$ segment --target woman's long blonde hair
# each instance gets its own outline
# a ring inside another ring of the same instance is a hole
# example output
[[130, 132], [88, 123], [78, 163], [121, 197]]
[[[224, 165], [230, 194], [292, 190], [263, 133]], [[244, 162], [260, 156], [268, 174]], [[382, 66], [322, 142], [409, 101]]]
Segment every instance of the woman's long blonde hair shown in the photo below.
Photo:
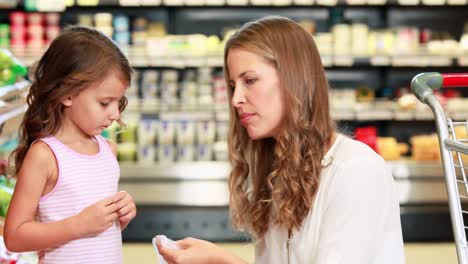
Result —
[[[319, 184], [319, 177], [321, 170], [321, 160], [330, 143], [336, 126], [329, 113], [328, 84], [319, 54], [311, 35], [295, 22], [284, 17], [268, 17], [246, 24], [229, 39], [225, 46], [224, 59], [225, 77], [228, 84], [230, 79], [228, 66], [226, 62], [230, 49], [238, 48], [260, 55], [276, 68], [282, 90], [286, 111], [280, 134], [275, 139], [269, 138], [252, 141], [241, 124], [236, 109], [230, 105], [230, 127], [228, 140], [230, 160], [232, 164], [232, 170], [229, 178], [231, 218], [235, 227], [239, 229], [247, 229], [256, 239], [262, 239], [270, 224], [277, 224], [286, 228], [290, 231], [300, 228], [302, 222], [311, 209]], [[233, 93], [230, 89], [228, 98], [232, 99]]]

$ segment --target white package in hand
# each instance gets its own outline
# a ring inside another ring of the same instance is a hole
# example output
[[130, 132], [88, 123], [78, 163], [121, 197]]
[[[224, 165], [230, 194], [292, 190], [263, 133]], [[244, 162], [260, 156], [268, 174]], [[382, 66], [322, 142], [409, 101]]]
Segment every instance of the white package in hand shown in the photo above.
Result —
[[157, 240], [159, 240], [160, 244], [165, 248], [171, 249], [175, 249], [177, 250], [181, 248], [176, 244], [176, 242], [168, 238], [164, 235], [156, 235], [152, 240], [153, 247], [159, 260], [159, 263], [162, 264], [167, 264], [167, 263], [164, 259], [159, 253], [156, 243]]

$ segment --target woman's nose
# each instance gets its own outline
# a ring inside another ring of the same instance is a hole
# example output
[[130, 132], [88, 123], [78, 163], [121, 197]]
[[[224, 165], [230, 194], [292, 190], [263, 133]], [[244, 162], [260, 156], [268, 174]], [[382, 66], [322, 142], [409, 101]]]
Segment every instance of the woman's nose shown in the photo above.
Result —
[[246, 100], [244, 91], [242, 87], [236, 87], [233, 94], [232, 100], [232, 104], [234, 107], [238, 107], [242, 105]]

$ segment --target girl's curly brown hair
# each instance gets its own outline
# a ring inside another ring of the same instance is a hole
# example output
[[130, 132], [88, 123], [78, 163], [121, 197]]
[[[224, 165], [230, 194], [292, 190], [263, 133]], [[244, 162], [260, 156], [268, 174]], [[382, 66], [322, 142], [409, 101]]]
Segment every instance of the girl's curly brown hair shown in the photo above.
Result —
[[[41, 58], [31, 70], [32, 74], [32, 83], [26, 99], [28, 106], [19, 129], [19, 145], [10, 156], [10, 166], [14, 167], [14, 176], [18, 173], [28, 150], [33, 142], [38, 139], [55, 134], [61, 126], [63, 114], [63, 106], [60, 100], [68, 96], [77, 94], [82, 90], [106, 77], [112, 71], [116, 71], [125, 82], [130, 83], [132, 73], [132, 69], [127, 59], [115, 43], [109, 38], [95, 29], [81, 26], [72, 26], [67, 28], [54, 40]], [[126, 108], [127, 100], [124, 96], [119, 103], [119, 111], [122, 112]]]
[[[269, 17], [247, 23], [227, 41], [224, 54], [224, 64], [226, 83], [230, 80], [227, 58], [230, 50], [234, 48], [242, 49], [261, 56], [276, 68], [282, 90], [286, 111], [280, 134], [272, 138], [268, 138], [252, 141], [242, 126], [235, 108], [231, 104], [230, 113], [230, 127], [228, 140], [229, 156], [232, 166], [229, 180], [231, 217], [235, 227], [248, 230], [255, 238], [262, 239], [271, 223], [286, 227], [290, 232], [301, 227], [302, 222], [311, 209], [319, 184], [319, 176], [321, 172], [321, 161], [332, 140], [336, 126], [329, 113], [328, 84], [319, 54], [311, 35], [298, 24], [290, 19], [279, 17]], [[232, 99], [233, 91], [229, 88], [229, 98]]]

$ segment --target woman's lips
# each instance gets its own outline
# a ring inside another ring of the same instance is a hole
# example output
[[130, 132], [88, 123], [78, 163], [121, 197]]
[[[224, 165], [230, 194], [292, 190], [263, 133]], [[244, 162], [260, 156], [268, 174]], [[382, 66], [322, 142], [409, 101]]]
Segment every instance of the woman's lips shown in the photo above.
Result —
[[248, 122], [252, 116], [253, 117], [255, 114], [253, 113], [244, 113], [240, 115], [240, 120], [242, 124], [244, 124], [248, 123]]

